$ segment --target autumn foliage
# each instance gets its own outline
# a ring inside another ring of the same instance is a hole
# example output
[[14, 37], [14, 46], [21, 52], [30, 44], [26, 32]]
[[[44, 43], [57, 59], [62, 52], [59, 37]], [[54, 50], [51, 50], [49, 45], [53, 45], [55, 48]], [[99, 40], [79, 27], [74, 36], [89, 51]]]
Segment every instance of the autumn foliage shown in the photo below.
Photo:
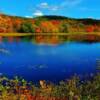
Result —
[[58, 32], [62, 33], [75, 32], [99, 32], [100, 30], [100, 21], [89, 19], [83, 19], [85, 20], [79, 19], [81, 20], [77, 19], [74, 19], [62, 17], [56, 16], [51, 16], [35, 18], [30, 18], [32, 19], [26, 18], [18, 17], [3, 15], [1, 13], [0, 18], [0, 33], [8, 33], [10, 32], [17, 33], [15, 32], [20, 33], [60, 33]]
[[14, 79], [8, 79], [7, 77], [1, 76], [0, 77], [0, 99], [3, 100], [100, 100], [100, 73], [96, 74], [97, 75], [92, 76], [90, 80], [82, 80], [77, 76], [76, 75], [71, 78], [64, 81], [61, 81], [56, 84], [51, 82], [48, 82], [44, 80], [40, 80], [39, 84], [33, 84], [33, 82], [29, 82], [22, 78], [15, 76]]

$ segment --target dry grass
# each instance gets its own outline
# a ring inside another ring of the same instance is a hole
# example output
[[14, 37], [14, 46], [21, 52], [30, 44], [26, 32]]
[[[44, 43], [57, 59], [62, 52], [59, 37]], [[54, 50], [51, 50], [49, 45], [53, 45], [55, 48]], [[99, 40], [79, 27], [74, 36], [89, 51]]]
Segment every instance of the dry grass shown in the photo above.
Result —
[[34, 34], [31, 33], [0, 33], [0, 36], [7, 37], [14, 36], [12, 37], [16, 36], [14, 37], [19, 36], [30, 36]]

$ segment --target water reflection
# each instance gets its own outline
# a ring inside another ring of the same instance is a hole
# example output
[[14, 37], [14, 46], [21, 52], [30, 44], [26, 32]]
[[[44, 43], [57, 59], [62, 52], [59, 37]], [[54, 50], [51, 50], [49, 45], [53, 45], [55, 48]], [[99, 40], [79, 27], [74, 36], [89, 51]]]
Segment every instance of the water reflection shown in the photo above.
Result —
[[[41, 44], [43, 45], [34, 44], [30, 42], [15, 42], [11, 43], [5, 42], [0, 45], [1, 50], [0, 55], [0, 73], [6, 74], [7, 76], [12, 77], [15, 75], [21, 76], [29, 80], [39, 80], [43, 79], [50, 80], [61, 80], [69, 77], [75, 74], [75, 73], [81, 75], [82, 76], [89, 74], [97, 72], [96, 63], [96, 59], [100, 59], [100, 43], [88, 44], [81, 43], [77, 43], [73, 42], [56, 45], [51, 45]], [[5, 53], [9, 54], [10, 52], [10, 56], [6, 55], [5, 54]], [[1, 49], [3, 48], [4, 50]]]

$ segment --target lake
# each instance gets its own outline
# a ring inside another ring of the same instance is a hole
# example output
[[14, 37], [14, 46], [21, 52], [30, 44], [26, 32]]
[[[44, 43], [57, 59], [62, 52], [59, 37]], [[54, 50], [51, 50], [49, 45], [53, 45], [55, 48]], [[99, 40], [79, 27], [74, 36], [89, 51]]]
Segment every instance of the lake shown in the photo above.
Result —
[[0, 45], [0, 74], [2, 74], [7, 76], [10, 78], [14, 77], [15, 76], [20, 76], [30, 81], [30, 80], [33, 81], [44, 80], [57, 81], [69, 78], [75, 74], [79, 75], [82, 78], [86, 78], [89, 76], [87, 75], [92, 75], [96, 73], [98, 71], [97, 69], [96, 60], [99, 59], [100, 59], [100, 43], [84, 43], [72, 42], [68, 42], [56, 45], [44, 44], [37, 44], [29, 42], [12, 42], [14, 43], [6, 42], [2, 42]]

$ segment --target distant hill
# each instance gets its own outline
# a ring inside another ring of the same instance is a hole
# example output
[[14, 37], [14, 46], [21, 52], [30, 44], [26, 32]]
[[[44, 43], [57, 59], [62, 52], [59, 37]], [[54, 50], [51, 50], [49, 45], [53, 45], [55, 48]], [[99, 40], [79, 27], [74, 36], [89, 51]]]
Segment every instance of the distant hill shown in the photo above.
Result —
[[100, 32], [100, 20], [92, 19], [86, 18], [88, 19], [80, 19], [72, 18], [61, 16], [44, 16], [32, 18], [26, 18], [22, 17], [12, 16], [1, 14], [0, 15], [0, 33], [8, 33], [10, 32], [17, 33], [15, 32], [20, 33], [18, 32], [23, 33], [32, 33], [36, 32], [39, 33], [43, 32], [45, 33], [52, 32], [50, 33], [58, 32], [56, 33], [60, 32], [64, 33], [71, 32]]
[[50, 15], [52, 16], [41, 16], [34, 18], [37, 19], [41, 19], [54, 20], [65, 20], [70, 19], [70, 18], [62, 16], [56, 16]]

